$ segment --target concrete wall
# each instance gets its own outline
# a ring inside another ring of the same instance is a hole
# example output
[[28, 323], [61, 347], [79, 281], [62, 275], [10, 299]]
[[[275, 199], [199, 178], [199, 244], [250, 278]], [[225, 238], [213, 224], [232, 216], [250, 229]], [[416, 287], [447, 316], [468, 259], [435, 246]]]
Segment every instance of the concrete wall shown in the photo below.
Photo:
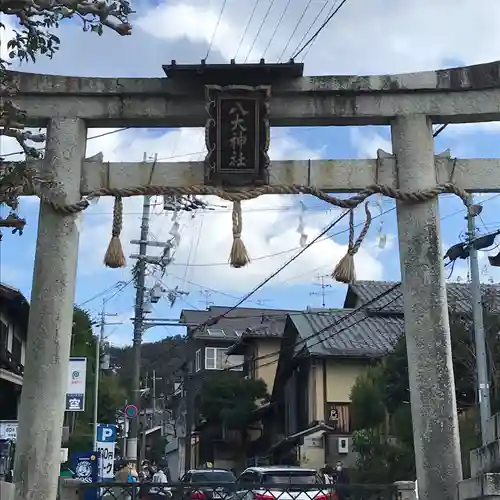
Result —
[[180, 463], [179, 458], [179, 450], [176, 450], [166, 454], [166, 459], [171, 478], [172, 481], [178, 481], [182, 475], [183, 471], [180, 471], [179, 467]]

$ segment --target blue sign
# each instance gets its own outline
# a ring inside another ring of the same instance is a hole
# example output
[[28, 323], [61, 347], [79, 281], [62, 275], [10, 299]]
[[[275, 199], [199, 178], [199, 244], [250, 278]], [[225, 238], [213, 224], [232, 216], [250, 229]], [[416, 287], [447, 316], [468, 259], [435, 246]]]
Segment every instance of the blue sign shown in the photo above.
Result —
[[[79, 453], [72, 454], [72, 467], [75, 473], [75, 478], [84, 483], [98, 482], [98, 453], [94, 452], [83, 452]], [[99, 491], [99, 487], [85, 490], [84, 500], [97, 500]]]
[[66, 410], [69, 411], [83, 411], [84, 409], [84, 400], [85, 396], [82, 394], [67, 394], [66, 397]]
[[97, 424], [97, 442], [106, 443], [112, 443], [116, 442], [117, 432], [117, 426], [112, 424]]

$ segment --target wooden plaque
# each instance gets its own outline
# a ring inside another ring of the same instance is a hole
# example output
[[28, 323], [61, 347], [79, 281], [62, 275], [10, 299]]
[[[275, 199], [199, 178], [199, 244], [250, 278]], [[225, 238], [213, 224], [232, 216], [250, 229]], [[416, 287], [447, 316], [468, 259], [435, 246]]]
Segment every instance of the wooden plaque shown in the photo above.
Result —
[[208, 152], [205, 161], [205, 184], [226, 187], [241, 187], [268, 184], [268, 168], [270, 163], [268, 153], [270, 133], [270, 128], [268, 115], [270, 86], [251, 87], [245, 86], [206, 86], [207, 110], [209, 115], [206, 125], [206, 144]]

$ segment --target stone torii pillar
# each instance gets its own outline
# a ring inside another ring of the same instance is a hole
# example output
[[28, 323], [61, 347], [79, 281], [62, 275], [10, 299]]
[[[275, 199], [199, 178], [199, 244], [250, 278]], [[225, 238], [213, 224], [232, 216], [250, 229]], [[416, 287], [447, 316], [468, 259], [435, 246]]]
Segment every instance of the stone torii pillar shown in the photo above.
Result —
[[[19, 429], [14, 470], [15, 500], [55, 500], [57, 493], [62, 431], [68, 374], [79, 237], [77, 215], [66, 215], [56, 212], [48, 205], [41, 201], [26, 350], [24, 381], [19, 414]], [[80, 180], [86, 144], [86, 127], [83, 120], [76, 118], [53, 118], [48, 121], [46, 154], [43, 164], [43, 172], [49, 175], [59, 185], [51, 190], [51, 197], [57, 195], [55, 201], [62, 203], [73, 203], [80, 200]]]
[[[412, 204], [397, 202], [397, 212], [405, 323], [414, 441], [419, 498], [433, 500], [456, 500], [458, 482], [462, 479], [462, 473], [456, 402], [446, 288], [440, 236], [440, 223], [437, 198], [429, 201]], [[431, 187], [437, 183], [431, 122], [424, 114], [397, 117], [391, 125], [393, 149], [396, 159], [396, 174], [399, 188], [403, 191], [414, 191]]]

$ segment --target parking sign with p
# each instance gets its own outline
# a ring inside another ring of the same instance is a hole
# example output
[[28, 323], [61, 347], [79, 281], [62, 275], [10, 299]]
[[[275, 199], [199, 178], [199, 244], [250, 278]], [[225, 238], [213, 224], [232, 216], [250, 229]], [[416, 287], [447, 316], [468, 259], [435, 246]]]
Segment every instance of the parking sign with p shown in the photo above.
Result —
[[116, 442], [117, 430], [117, 426], [112, 424], [98, 424], [97, 429], [97, 442], [106, 443], [111, 443]]

